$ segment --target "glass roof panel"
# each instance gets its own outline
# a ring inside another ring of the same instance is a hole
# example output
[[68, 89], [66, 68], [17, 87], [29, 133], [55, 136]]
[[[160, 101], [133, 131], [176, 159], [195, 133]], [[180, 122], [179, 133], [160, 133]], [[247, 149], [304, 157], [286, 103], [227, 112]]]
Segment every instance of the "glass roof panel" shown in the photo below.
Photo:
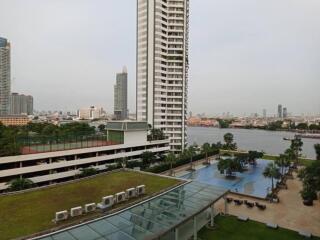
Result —
[[228, 190], [215, 187], [207, 184], [196, 182], [189, 182], [147, 201], [121, 211], [110, 216], [106, 216], [97, 220], [82, 224], [58, 233], [53, 233], [45, 237], [36, 239], [49, 240], [127, 240], [152, 239], [152, 236], [160, 236], [165, 233], [171, 231], [174, 227], [187, 220], [192, 216], [206, 209], [206, 207], [212, 204], [223, 196]]

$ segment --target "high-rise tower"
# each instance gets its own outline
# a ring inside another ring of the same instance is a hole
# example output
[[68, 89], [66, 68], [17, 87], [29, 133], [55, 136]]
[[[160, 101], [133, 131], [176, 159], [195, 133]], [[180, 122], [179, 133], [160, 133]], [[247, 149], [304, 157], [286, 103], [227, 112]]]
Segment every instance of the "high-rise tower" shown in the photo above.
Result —
[[124, 120], [128, 118], [128, 109], [127, 104], [128, 106], [127, 99], [127, 80], [128, 76], [126, 67], [123, 67], [123, 69], [122, 73], [117, 73], [116, 78], [116, 84], [114, 87], [114, 114], [117, 120]]
[[0, 115], [5, 115], [9, 114], [9, 99], [11, 90], [10, 61], [10, 43], [6, 40], [8, 39], [2, 38], [0, 36]]
[[137, 105], [137, 120], [147, 121], [154, 128], [158, 128], [163, 130], [166, 136], [170, 137], [170, 145], [172, 150], [176, 152], [182, 151], [186, 144], [186, 126], [187, 104], [188, 64], [189, 6], [189, 0], [137, 0]]

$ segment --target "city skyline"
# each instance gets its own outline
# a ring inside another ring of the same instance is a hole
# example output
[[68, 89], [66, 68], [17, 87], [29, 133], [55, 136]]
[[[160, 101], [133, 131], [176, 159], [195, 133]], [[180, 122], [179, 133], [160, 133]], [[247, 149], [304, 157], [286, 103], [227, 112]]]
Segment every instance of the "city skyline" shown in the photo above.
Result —
[[[243, 1], [241, 6], [230, 9], [231, 4], [239, 4], [233, 1], [223, 3], [215, 1], [204, 1], [200, 3], [191, 1], [191, 15], [201, 15], [202, 18], [191, 18], [191, 29], [189, 110], [195, 112], [205, 112], [209, 115], [225, 112], [231, 112], [237, 115], [244, 113], [257, 112], [262, 108], [271, 114], [276, 112], [274, 106], [280, 101], [294, 114], [320, 112], [320, 100], [316, 90], [320, 88], [319, 73], [316, 60], [320, 57], [315, 50], [320, 38], [319, 32], [315, 31], [320, 21], [316, 13], [320, 6], [317, 1], [281, 1], [279, 8], [291, 7], [285, 12], [273, 9], [277, 1], [256, 4], [251, 1]], [[102, 105], [111, 113], [113, 102], [112, 88], [114, 76], [119, 66], [126, 64], [130, 75], [135, 76], [136, 18], [135, 1], [126, 1], [128, 8], [122, 9], [123, 4], [116, 1], [101, 11], [106, 4], [99, 1], [95, 4], [84, 1], [77, 1], [77, 9], [71, 8], [76, 2], [48, 1], [33, 1], [23, 4], [18, 1], [3, 1], [4, 6], [0, 12], [0, 35], [8, 39], [12, 45], [12, 92], [27, 92], [35, 97], [35, 109], [42, 110], [69, 110], [88, 105]], [[129, 108], [132, 113], [135, 108], [135, 78], [129, 79]], [[204, 22], [211, 22], [211, 29], [204, 28]], [[251, 17], [246, 17], [248, 10], [255, 10]], [[289, 94], [282, 94], [289, 85]], [[133, 21], [123, 21], [124, 16]], [[230, 96], [225, 96], [228, 89]], [[304, 97], [300, 97], [302, 89]], [[221, 22], [214, 19], [221, 18]], [[235, 91], [241, 87], [241, 91]]]

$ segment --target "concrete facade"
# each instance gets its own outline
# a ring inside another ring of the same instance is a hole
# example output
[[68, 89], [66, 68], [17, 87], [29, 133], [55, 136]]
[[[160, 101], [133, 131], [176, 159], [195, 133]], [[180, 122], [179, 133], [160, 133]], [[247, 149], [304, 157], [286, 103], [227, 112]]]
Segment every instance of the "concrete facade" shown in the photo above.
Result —
[[12, 93], [9, 98], [10, 108], [9, 113], [12, 115], [19, 115], [24, 114], [29, 115], [33, 115], [33, 97], [29, 95], [20, 94], [16, 93]]
[[146, 121], [154, 128], [162, 129], [170, 141], [171, 150], [175, 152], [179, 152], [183, 150], [186, 145], [187, 88], [188, 82], [188, 62], [189, 8], [189, 0], [137, 0], [137, 104], [137, 121]]
[[128, 119], [128, 101], [127, 97], [128, 93], [127, 87], [128, 89], [128, 75], [126, 67], [124, 67], [122, 73], [117, 73], [116, 78], [116, 85], [114, 85], [114, 114], [116, 119], [119, 120], [124, 120]]
[[10, 43], [6, 40], [8, 39], [2, 38], [0, 36], [0, 115], [8, 115], [9, 113], [9, 98], [11, 90], [11, 70], [10, 47]]

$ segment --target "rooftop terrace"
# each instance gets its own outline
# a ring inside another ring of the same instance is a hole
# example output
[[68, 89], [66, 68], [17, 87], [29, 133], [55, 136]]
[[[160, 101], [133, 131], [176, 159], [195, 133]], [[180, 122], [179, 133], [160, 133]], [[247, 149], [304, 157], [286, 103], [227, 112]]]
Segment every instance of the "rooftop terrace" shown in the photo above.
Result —
[[[101, 216], [101, 213], [96, 212], [85, 216], [67, 220], [67, 221], [57, 224], [52, 221], [56, 212], [64, 210], [70, 210], [70, 208], [75, 207], [94, 202], [96, 203], [101, 202], [101, 198], [142, 184], [146, 185], [146, 196], [151, 196], [181, 183], [179, 180], [131, 171], [120, 171], [101, 175], [86, 179], [80, 180], [75, 182], [58, 185], [11, 195], [0, 195], [0, 235], [3, 240], [23, 237], [56, 228], [62, 228], [67, 225], [80, 223], [79, 221], [95, 218]], [[116, 207], [124, 207], [133, 202], [141, 200], [136, 198], [128, 201], [124, 204], [116, 205]]]

